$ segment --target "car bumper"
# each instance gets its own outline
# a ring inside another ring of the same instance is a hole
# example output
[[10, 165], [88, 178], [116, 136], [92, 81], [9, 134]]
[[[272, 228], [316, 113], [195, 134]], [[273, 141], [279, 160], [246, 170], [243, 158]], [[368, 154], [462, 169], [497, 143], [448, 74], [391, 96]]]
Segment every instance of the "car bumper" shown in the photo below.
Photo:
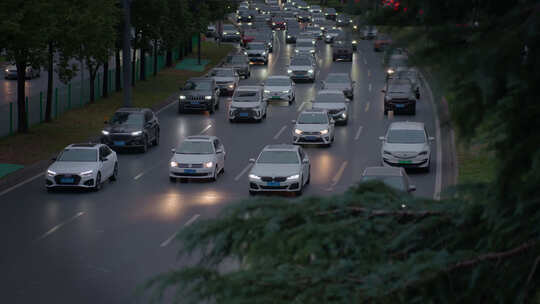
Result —
[[401, 103], [397, 103], [385, 102], [384, 109], [387, 111], [394, 111], [394, 113], [408, 113], [414, 111], [415, 111], [416, 103], [414, 102]]
[[293, 72], [289, 75], [291, 79], [296, 81], [297, 80], [314, 80], [315, 78], [315, 74], [313, 73], [309, 74], [311, 73], [301, 74], [297, 74]]
[[402, 159], [397, 158], [384, 156], [383, 159], [383, 166], [389, 167], [393, 167], [416, 168], [425, 168], [429, 166], [429, 157], [422, 158]]
[[[95, 182], [96, 176], [90, 176], [84, 177], [79, 175], [73, 174], [69, 177], [65, 177], [65, 174], [58, 174], [54, 176], [50, 176], [46, 174], [45, 183], [45, 187], [50, 189], [53, 188], [92, 188], [95, 186]], [[64, 178], [70, 179], [69, 182]], [[73, 180], [71, 183], [71, 178]]]
[[214, 104], [214, 100], [205, 101], [207, 100], [203, 101], [191, 101], [183, 102], [179, 103], [179, 109], [184, 110], [207, 110], [211, 109], [212, 105]]
[[221, 40], [225, 42], [228, 41], [233, 41], [237, 42], [241, 41], [241, 36], [239, 35], [226, 34], [221, 37]]
[[120, 135], [116, 135], [112, 134], [108, 136], [101, 136], [101, 143], [105, 144], [114, 149], [144, 147], [144, 137], [142, 136]]
[[228, 115], [230, 120], [240, 121], [241, 120], [249, 121], [250, 120], [261, 120], [262, 118], [262, 111], [260, 111], [253, 109], [236, 109], [234, 110], [230, 110]]
[[337, 54], [333, 55], [333, 58], [337, 61], [345, 60], [344, 61], [352, 60], [353, 55], [352, 53], [348, 53], [346, 54]]
[[268, 101], [275, 100], [286, 100], [291, 101], [292, 99], [292, 93], [274, 92], [270, 92], [272, 93], [264, 93], [263, 98]]
[[205, 179], [212, 178], [214, 175], [214, 168], [202, 168], [192, 169], [184, 168], [170, 167], [169, 177], [174, 178], [200, 179]]
[[267, 62], [267, 58], [265, 57], [249, 57], [249, 60], [250, 64], [263, 64]]
[[265, 182], [259, 180], [251, 179], [250, 177], [249, 184], [249, 190], [253, 192], [294, 192], [299, 190], [301, 186], [300, 180], [295, 180], [280, 182], [276, 184]]
[[330, 134], [320, 135], [303, 135], [293, 134], [293, 144], [308, 145], [323, 145], [330, 144], [331, 142]]

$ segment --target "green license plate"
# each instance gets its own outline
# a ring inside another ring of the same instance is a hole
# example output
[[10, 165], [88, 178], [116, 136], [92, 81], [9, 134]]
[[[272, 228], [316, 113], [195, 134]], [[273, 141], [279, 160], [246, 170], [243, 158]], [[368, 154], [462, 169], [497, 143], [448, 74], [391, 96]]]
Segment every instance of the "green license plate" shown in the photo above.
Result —
[[410, 164], [413, 162], [410, 160], [401, 160], [397, 162], [400, 164]]

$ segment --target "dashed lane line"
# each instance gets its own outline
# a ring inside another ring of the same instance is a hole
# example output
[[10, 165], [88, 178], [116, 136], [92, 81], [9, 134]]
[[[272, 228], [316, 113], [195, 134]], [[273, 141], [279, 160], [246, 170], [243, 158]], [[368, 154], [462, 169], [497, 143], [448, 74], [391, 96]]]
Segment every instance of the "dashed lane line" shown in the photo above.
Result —
[[365, 112], [368, 112], [370, 108], [370, 102], [368, 101], [365, 107]]
[[285, 124], [278, 132], [274, 137], [274, 138], [272, 139], [277, 140], [282, 133], [287, 129], [287, 127]]
[[201, 135], [205, 133], [211, 128], [212, 128], [212, 125], [211, 124], [209, 125], [202, 130], [199, 134], [201, 134]]
[[46, 238], [52, 234], [57, 231], [64, 226], [74, 221], [78, 218], [85, 214], [85, 212], [78, 212], [77, 214], [53, 227], [36, 239], [37, 242]]
[[355, 141], [359, 139], [362, 131], [363, 130], [363, 126], [360, 126], [356, 134], [354, 139]]
[[236, 181], [237, 181], [251, 168], [252, 164], [251, 163], [247, 165], [234, 179]]
[[332, 182], [329, 188], [325, 189], [328, 191], [333, 191], [334, 188], [339, 182], [342, 177], [345, 170], [348, 164], [348, 161], [344, 161], [341, 165], [336, 174], [332, 179]]
[[[178, 235], [179, 231], [177, 231], [166, 240], [160, 244], [160, 247], [165, 247], [169, 245], [172, 240]], [[188, 220], [184, 225], [183, 227], [187, 227], [194, 223], [200, 216], [200, 214], [196, 214]]]

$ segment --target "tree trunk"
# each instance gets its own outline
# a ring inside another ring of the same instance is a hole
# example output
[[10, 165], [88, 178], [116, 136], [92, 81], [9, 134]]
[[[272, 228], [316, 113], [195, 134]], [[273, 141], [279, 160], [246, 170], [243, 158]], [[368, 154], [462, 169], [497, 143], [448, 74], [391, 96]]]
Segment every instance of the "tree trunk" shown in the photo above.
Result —
[[157, 40], [154, 40], [153, 61], [153, 75], [156, 76], [157, 76], [157, 71], [158, 55]]
[[102, 96], [103, 98], [107, 98], [108, 96], [108, 92], [109, 86], [108, 88], [109, 78], [109, 59], [111, 58], [107, 58], [103, 65], [103, 75]]
[[115, 86], [116, 92], [122, 91], [121, 90], [121, 86], [122, 88], [121, 81], [121, 68], [120, 49], [118, 48], [116, 49], [115, 60]]
[[140, 66], [140, 80], [142, 81], [146, 80], [146, 49], [142, 48], [141, 47], [140, 55], [141, 53]]
[[94, 103], [95, 99], [95, 78], [97, 73], [98, 67], [93, 68], [89, 67], [90, 85], [90, 103]]
[[23, 133], [27, 133], [28, 129], [27, 115], [27, 111], [25, 103], [25, 88], [26, 60], [19, 60], [16, 62], [17, 72], [17, 96], [18, 118], [18, 132]]
[[192, 37], [191, 35], [188, 39], [188, 52], [191, 54], [193, 51], [193, 44]]
[[53, 46], [52, 42], [49, 42], [48, 46], [47, 71], [48, 69], [47, 78], [48, 76], [47, 83], [46, 103], [45, 114], [45, 122], [52, 122], [52, 114], [53, 92], [53, 86], [54, 74], [53, 67], [54, 55]]
[[132, 72], [131, 70], [132, 78], [132, 86], [135, 86], [136, 76], [136, 57], [137, 49], [135, 48], [133, 49], [132, 62]]
[[169, 47], [169, 49], [167, 49], [166, 54], [166, 63], [167, 67], [172, 67], [172, 51]]
[[199, 32], [197, 39], [198, 37], [197, 41], [198, 53], [198, 63], [200, 66], [201, 62], [201, 36]]

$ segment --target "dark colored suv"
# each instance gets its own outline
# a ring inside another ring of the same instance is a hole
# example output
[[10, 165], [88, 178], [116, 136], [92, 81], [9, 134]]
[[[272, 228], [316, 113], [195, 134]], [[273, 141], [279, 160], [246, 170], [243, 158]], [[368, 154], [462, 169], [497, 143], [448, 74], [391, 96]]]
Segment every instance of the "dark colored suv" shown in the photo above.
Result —
[[341, 35], [336, 38], [335, 37], [334, 43], [332, 47], [332, 51], [333, 53], [332, 55], [333, 61], [341, 60], [346, 61], [351, 61], [352, 63], [353, 57], [353, 48], [352, 43], [350, 39], [344, 35]]
[[179, 97], [179, 103], [178, 112], [181, 113], [191, 110], [207, 110], [212, 113], [219, 108], [219, 89], [214, 79], [212, 78], [190, 78], [181, 89], [181, 93]]
[[395, 113], [407, 113], [411, 115], [415, 115], [416, 111], [416, 99], [414, 87], [410, 80], [406, 79], [395, 79], [387, 82], [386, 89], [381, 92], [385, 93], [384, 100], [384, 112], [385, 116], [391, 109]]
[[101, 142], [112, 148], [140, 148], [142, 152], [146, 152], [149, 146], [159, 144], [160, 126], [157, 118], [152, 110], [145, 108], [120, 108], [115, 112], [113, 116], [109, 121], [104, 121], [107, 125], [102, 131]]

